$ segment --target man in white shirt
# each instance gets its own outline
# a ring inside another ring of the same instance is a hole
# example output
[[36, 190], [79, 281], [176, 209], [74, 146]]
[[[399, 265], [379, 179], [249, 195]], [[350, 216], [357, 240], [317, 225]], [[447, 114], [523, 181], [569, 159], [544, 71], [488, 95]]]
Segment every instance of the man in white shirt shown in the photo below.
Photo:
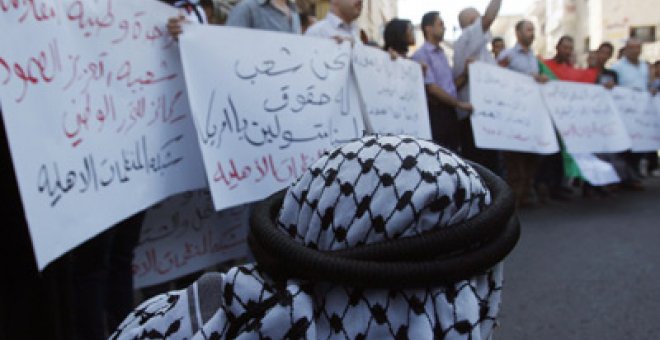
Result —
[[[651, 74], [648, 64], [640, 59], [642, 44], [640, 40], [634, 37], [627, 40], [623, 53], [625, 55], [611, 68], [617, 73], [619, 85], [639, 91], [649, 91], [651, 82]], [[645, 175], [648, 171], [647, 167], [642, 165], [642, 160], [650, 163], [652, 172], [657, 165], [657, 152], [650, 153], [630, 153], [628, 157], [629, 164], [641, 175]]]
[[[454, 44], [453, 67], [452, 71], [455, 83], [458, 90], [458, 99], [466, 102], [470, 101], [468, 81], [468, 64], [473, 61], [479, 61], [495, 65], [496, 62], [491, 52], [487, 50], [487, 45], [492, 39], [489, 29], [499, 13], [502, 0], [491, 0], [483, 16], [474, 8], [465, 8], [459, 13], [458, 20], [463, 32]], [[479, 163], [485, 166], [496, 173], [501, 174], [498, 151], [476, 148], [471, 123], [469, 117], [469, 112], [462, 110], [457, 110], [460, 127], [461, 141], [461, 154], [466, 158]]]
[[330, 0], [330, 7], [329, 11], [324, 19], [317, 22], [313, 25], [309, 27], [305, 34], [307, 36], [312, 36], [329, 38], [333, 38], [340, 42], [346, 40], [348, 40], [354, 43], [360, 41], [360, 32], [355, 20], [360, 16], [362, 9], [362, 0]]
[[617, 73], [618, 77], [619, 85], [626, 87], [632, 88], [639, 91], [647, 91], [651, 80], [649, 70], [648, 64], [639, 59], [641, 52], [641, 41], [636, 38], [630, 38], [626, 43], [624, 50], [624, 56], [611, 68]]

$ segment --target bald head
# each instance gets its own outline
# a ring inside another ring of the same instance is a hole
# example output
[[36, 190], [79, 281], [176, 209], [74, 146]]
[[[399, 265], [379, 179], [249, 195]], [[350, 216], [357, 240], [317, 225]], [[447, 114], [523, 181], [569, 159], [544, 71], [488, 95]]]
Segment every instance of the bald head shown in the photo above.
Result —
[[625, 56], [630, 62], [634, 63], [638, 63], [641, 52], [642, 42], [638, 38], [632, 37], [626, 41], [625, 47], [623, 52]]
[[475, 8], [471, 7], [463, 9], [459, 14], [458, 17], [459, 24], [462, 29], [463, 29], [473, 24], [480, 15], [479, 11]]

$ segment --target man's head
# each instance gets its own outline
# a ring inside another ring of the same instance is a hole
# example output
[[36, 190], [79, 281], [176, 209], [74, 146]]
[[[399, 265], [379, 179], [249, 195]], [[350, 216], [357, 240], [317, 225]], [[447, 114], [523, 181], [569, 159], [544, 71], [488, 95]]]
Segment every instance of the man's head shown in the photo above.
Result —
[[492, 52], [494, 55], [496, 59], [505, 48], [505, 43], [502, 37], [494, 37], [491, 43]]
[[639, 62], [639, 58], [641, 53], [642, 42], [638, 38], [632, 37], [627, 40], [623, 53], [626, 58], [631, 62], [635, 63]]
[[443, 20], [440, 18], [440, 14], [436, 11], [432, 11], [425, 14], [422, 18], [421, 26], [425, 39], [430, 42], [435, 43], [439, 43], [443, 40], [444, 36], [445, 29]]
[[362, 10], [362, 0], [330, 0], [331, 11], [345, 22], [350, 23], [357, 19], [360, 15]]
[[534, 40], [534, 26], [532, 22], [528, 20], [522, 20], [517, 23], [515, 27], [516, 35], [518, 43], [524, 47], [529, 48], [532, 44]]
[[599, 47], [597, 51], [599, 62], [601, 67], [605, 67], [603, 66], [612, 58], [614, 51], [614, 47], [611, 43], [607, 42], [603, 42]]
[[574, 49], [574, 39], [570, 36], [564, 34], [559, 40], [556, 46], [556, 54], [554, 58], [557, 62], [562, 63], [570, 63], [571, 57], [573, 53]]
[[600, 54], [598, 50], [593, 50], [595, 51], [589, 51], [587, 59], [587, 62], [588, 68], [599, 68], [602, 66], [601, 62], [601, 58]]
[[472, 25], [480, 16], [480, 14], [477, 9], [476, 9], [472, 7], [471, 7], [463, 9], [459, 14], [458, 17], [459, 24], [462, 30], [463, 29]]

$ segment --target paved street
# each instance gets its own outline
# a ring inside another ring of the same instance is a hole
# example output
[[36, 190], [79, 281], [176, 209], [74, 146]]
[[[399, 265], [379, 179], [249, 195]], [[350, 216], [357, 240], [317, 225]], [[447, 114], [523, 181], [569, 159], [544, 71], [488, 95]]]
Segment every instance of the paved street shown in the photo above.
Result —
[[616, 197], [601, 199], [576, 198], [573, 203], [558, 203], [521, 212], [522, 234], [520, 242], [505, 264], [505, 285], [501, 317], [501, 327], [495, 334], [495, 339], [503, 340], [532, 339], [626, 339], [660, 339], [660, 178], [645, 180], [647, 190], [643, 192], [621, 192]]

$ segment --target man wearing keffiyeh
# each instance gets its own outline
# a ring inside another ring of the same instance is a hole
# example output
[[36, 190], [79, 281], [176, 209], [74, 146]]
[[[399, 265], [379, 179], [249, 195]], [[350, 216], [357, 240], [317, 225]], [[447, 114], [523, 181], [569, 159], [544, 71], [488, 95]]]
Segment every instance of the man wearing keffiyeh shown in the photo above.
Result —
[[187, 289], [157, 296], [145, 302], [130, 314], [110, 338], [117, 339], [166, 338], [181, 339], [267, 338], [350, 339], [490, 339], [496, 324], [502, 286], [502, 261], [518, 240], [519, 227], [513, 213], [514, 201], [512, 193], [500, 179], [478, 165], [470, 165], [449, 151], [433, 143], [405, 136], [368, 136], [338, 148], [322, 157], [285, 193], [276, 194], [258, 205], [251, 221], [250, 246], [258, 262], [232, 268], [226, 273], [207, 274]]

